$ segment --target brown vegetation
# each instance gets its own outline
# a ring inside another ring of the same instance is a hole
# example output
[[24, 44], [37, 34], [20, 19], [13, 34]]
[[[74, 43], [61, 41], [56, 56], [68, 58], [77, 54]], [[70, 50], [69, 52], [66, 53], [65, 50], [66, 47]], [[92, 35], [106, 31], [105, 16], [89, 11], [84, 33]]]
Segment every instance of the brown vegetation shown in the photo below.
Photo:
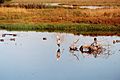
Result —
[[108, 8], [112, 7], [117, 8], [115, 7], [120, 7], [120, 1], [118, 0], [14, 0], [8, 3], [5, 3], [1, 5], [0, 6], [5, 7], [16, 7], [30, 9], [34, 9], [32, 8], [36, 9], [35, 8], [39, 9], [44, 8], [60, 8], [62, 7], [67, 8], [65, 7], [70, 8], [75, 8], [73, 9], [78, 8], [80, 8], [80, 6], [104, 6], [105, 7], [106, 6]]
[[14, 8], [6, 8], [2, 7], [1, 9], [0, 7], [0, 23], [84, 23], [101, 24], [109, 24], [116, 25], [120, 24], [120, 10], [119, 8], [113, 9], [98, 9], [94, 10], [84, 9], [65, 9], [61, 8], [53, 9], [30, 9]]
[[120, 0], [14, 0], [11, 2], [25, 3], [52, 3], [50, 2], [54, 3], [52, 2], [57, 3], [69, 4], [80, 5], [116, 5], [114, 6], [119, 5], [120, 5]]

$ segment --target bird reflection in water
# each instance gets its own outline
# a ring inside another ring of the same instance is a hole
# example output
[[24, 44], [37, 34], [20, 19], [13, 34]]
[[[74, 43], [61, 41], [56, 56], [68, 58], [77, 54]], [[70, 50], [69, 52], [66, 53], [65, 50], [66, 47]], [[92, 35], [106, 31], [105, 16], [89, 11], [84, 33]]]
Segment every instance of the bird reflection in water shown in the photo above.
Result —
[[58, 61], [59, 60], [61, 56], [61, 52], [59, 48], [57, 51], [56, 57]]
[[71, 52], [72, 51], [78, 51], [77, 45], [76, 44], [78, 43], [79, 39], [78, 39], [72, 43], [69, 48]]
[[78, 49], [77, 51], [73, 50], [69, 50], [69, 51], [72, 55], [72, 56], [76, 57], [77, 60], [79, 60], [78, 53], [77, 55]]
[[4, 39], [0, 39], [0, 42], [4, 42]]
[[10, 41], [15, 41], [15, 38], [11, 38]]
[[113, 44], [118, 43], [120, 43], [120, 40], [113, 40]]
[[[3, 39], [0, 39], [0, 42], [4, 42], [4, 44], [9, 44], [9, 42], [15, 42], [16, 40], [16, 38], [17, 34], [10, 34], [12, 33], [8, 34], [9, 33], [5, 34], [2, 34], [1, 37]], [[15, 44], [16, 46], [16, 43]]]
[[56, 39], [58, 47], [60, 47], [61, 41], [60, 37], [61, 39], [60, 34], [57, 34], [56, 37]]
[[79, 58], [77, 54], [75, 53], [78, 51], [79, 51], [77, 47], [77, 45], [76, 45], [79, 40], [78, 38], [77, 40], [72, 43], [69, 48], [69, 52], [75, 57], [76, 57], [77, 60], [79, 60]]
[[60, 60], [62, 54], [64, 50], [63, 48], [62, 50], [59, 48], [56, 53], [56, 57], [57, 61]]
[[101, 55], [110, 55], [110, 50], [109, 46], [111, 45], [105, 45], [109, 48], [108, 49], [104, 48], [101, 44], [98, 44], [99, 41], [97, 41], [97, 38], [94, 38], [94, 40], [92, 44], [90, 45], [82, 45], [79, 49], [83, 55], [85, 53], [92, 55], [91, 54], [96, 58]]
[[[103, 45], [98, 42], [102, 42], [100, 41], [98, 41], [97, 38], [94, 38], [92, 43], [89, 45], [83, 45], [80, 47], [79, 48], [77, 44], [79, 41], [79, 39], [78, 39], [74, 41], [73, 42], [70, 46], [69, 49], [70, 54], [75, 57], [76, 57], [77, 60], [79, 60], [79, 55], [80, 53], [78, 52], [81, 52], [84, 57], [85, 57], [83, 54], [92, 55], [93, 55], [94, 58], [101, 57], [99, 56], [103, 57], [102, 56], [106, 58], [110, 55], [114, 53], [111, 53], [111, 52], [110, 48], [111, 50], [110, 46], [111, 46], [108, 42], [108, 45]], [[60, 46], [62, 44], [60, 43], [58, 47], [58, 49], [56, 53], [57, 60], [59, 60], [61, 57], [61, 52], [62, 54]], [[57, 40], [61, 40], [59, 36], [57, 36]]]
[[[18, 35], [16, 34], [2, 34], [2, 37], [10, 36], [10, 40], [9, 38], [10, 41], [15, 41], [17, 39], [11, 37], [16, 37]], [[4, 41], [4, 39], [1, 39], [0, 41]]]
[[58, 43], [56, 43], [58, 47], [58, 49], [56, 53], [56, 56], [57, 60], [60, 60], [61, 56], [61, 53], [62, 53], [64, 49], [63, 48], [61, 52], [61, 47], [62, 37], [63, 36], [59, 33], [57, 33], [56, 38], [56, 42]]
[[82, 54], [84, 53], [91, 54], [96, 58], [98, 55], [103, 54], [103, 53], [106, 49], [102, 47], [97, 48], [95, 47], [96, 48], [89, 46], [82, 46], [81, 45], [80, 50]]

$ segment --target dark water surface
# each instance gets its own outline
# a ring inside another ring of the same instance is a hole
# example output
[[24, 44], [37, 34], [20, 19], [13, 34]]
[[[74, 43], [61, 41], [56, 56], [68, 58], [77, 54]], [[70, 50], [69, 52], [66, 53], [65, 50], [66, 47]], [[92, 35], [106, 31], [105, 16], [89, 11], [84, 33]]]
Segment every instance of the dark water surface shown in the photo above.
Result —
[[[90, 53], [82, 53], [79, 49], [79, 47], [86, 44], [86, 45], [90, 45], [93, 41], [94, 37], [90, 36], [76, 35], [64, 33], [60, 33], [36, 32], [18, 32], [0, 31], [0, 80], [120, 80], [120, 45], [119, 41], [113, 44], [113, 40], [120, 40], [120, 37], [116, 36], [97, 36], [98, 42], [102, 47], [104, 49], [102, 52], [95, 56], [94, 54]], [[78, 50], [79, 51], [70, 51], [69, 48], [73, 42], [77, 42], [76, 43]], [[56, 44], [60, 43], [60, 47]], [[4, 34], [6, 35], [4, 37], [3, 33]], [[12, 35], [12, 34], [16, 34], [17, 35]], [[60, 37], [60, 41], [59, 40]]]

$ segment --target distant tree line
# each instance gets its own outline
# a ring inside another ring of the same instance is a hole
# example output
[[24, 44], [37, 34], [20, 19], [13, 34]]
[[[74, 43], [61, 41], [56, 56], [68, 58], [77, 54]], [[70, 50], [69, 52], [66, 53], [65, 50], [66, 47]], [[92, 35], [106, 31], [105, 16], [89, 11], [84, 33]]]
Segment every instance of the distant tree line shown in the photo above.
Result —
[[0, 0], [0, 4], [8, 1], [12, 1], [10, 0]]

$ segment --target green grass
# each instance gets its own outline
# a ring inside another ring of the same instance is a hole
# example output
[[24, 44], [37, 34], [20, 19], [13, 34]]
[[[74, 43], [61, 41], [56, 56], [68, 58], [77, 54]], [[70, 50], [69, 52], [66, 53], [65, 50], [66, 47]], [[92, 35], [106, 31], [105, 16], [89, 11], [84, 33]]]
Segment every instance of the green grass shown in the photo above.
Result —
[[12, 31], [10, 30], [15, 31], [39, 31], [43, 32], [41, 31], [54, 32], [63, 32], [67, 33], [80, 34], [91, 34], [95, 35], [99, 34], [97, 35], [102, 34], [100, 35], [104, 34], [105, 35], [106, 33], [109, 34], [107, 33], [112, 34], [119, 34], [120, 32], [120, 26], [111, 26], [107, 25], [93, 24], [82, 24], [84, 23], [78, 24], [50, 24], [45, 23], [41, 24], [0, 24], [0, 29], [8, 30]]

